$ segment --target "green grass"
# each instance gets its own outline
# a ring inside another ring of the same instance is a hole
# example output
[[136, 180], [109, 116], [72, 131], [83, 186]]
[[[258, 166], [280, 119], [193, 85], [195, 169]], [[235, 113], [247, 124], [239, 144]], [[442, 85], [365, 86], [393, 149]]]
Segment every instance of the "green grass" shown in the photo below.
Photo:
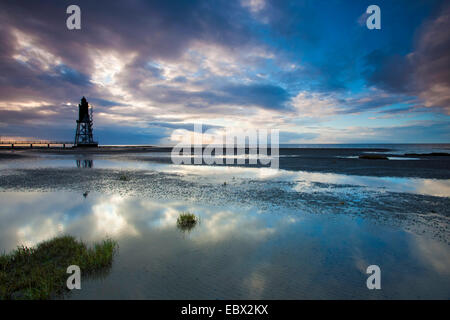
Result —
[[180, 230], [185, 231], [189, 231], [194, 228], [199, 221], [199, 219], [195, 214], [187, 212], [184, 212], [179, 215], [177, 219], [177, 226]]
[[124, 174], [122, 174], [119, 178], [120, 181], [129, 181], [129, 178]]
[[84, 243], [71, 236], [60, 236], [44, 242], [32, 248], [21, 246], [9, 254], [0, 255], [0, 299], [47, 299], [62, 294], [67, 291], [66, 284], [67, 278], [71, 275], [66, 273], [68, 265], [76, 265], [80, 267], [82, 280], [87, 276], [105, 272], [111, 265], [118, 244], [112, 239], [106, 239], [89, 247]]

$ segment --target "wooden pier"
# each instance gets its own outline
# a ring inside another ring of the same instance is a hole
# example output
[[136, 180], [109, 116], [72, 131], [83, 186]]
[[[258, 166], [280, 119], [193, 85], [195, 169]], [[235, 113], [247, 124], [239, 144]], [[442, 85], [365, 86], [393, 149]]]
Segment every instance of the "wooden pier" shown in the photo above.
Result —
[[40, 148], [45, 147], [50, 148], [51, 146], [54, 147], [58, 147], [65, 148], [69, 146], [72, 147], [74, 146], [74, 142], [62, 141], [49, 141], [45, 140], [37, 141], [39, 140], [31, 141], [20, 140], [14, 141], [1, 141], [0, 139], [0, 148], [9, 148], [13, 149], [16, 147], [25, 148], [42, 147]]

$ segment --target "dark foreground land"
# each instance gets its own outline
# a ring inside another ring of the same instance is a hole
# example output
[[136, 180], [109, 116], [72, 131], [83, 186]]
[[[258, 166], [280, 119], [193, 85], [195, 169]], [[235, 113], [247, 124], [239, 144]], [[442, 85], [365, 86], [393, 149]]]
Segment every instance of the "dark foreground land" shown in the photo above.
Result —
[[20, 246], [10, 254], [4, 254], [0, 255], [0, 300], [20, 299], [48, 299], [58, 294], [62, 294], [69, 290], [64, 286], [67, 276], [67, 266], [75, 265], [80, 267], [83, 274], [92, 275], [96, 273], [106, 272], [112, 263], [113, 257], [117, 244], [112, 239], [107, 239], [90, 247], [71, 236], [60, 236], [55, 238], [41, 243], [35, 247], [30, 248], [25, 246]]

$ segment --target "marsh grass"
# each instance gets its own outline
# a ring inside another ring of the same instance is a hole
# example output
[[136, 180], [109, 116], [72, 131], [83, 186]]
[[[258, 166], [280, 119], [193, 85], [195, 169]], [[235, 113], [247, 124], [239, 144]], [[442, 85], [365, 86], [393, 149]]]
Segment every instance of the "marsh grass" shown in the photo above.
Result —
[[0, 299], [47, 299], [66, 292], [66, 280], [71, 275], [66, 273], [67, 267], [71, 265], [78, 265], [81, 270], [82, 277], [103, 273], [110, 268], [118, 244], [112, 239], [106, 239], [89, 247], [84, 243], [71, 236], [60, 236], [44, 242], [32, 248], [21, 246], [9, 254], [0, 255]]
[[183, 212], [178, 216], [177, 221], [177, 226], [180, 230], [185, 231], [189, 231], [193, 229], [197, 224], [199, 221], [199, 219], [195, 214], [187, 212]]

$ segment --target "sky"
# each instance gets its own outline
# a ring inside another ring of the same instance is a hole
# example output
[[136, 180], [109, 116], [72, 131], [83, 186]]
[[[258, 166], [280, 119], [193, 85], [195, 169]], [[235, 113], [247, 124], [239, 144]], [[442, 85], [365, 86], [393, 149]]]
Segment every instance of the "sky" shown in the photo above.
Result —
[[[94, 108], [94, 138], [102, 144], [146, 144], [171, 145], [194, 129], [195, 122], [217, 134], [228, 128], [279, 129], [281, 143], [450, 143], [450, 5], [449, 1], [417, 0], [347, 0], [317, 0], [313, 1], [253, 0], [125, 1], [1, 0], [0, 8], [0, 138], [27, 138], [71, 141], [74, 137], [78, 103], [83, 95]], [[66, 8], [74, 3], [81, 8], [81, 30], [68, 30]], [[374, 4], [381, 8], [381, 29], [369, 30], [366, 25], [368, 6]]]

